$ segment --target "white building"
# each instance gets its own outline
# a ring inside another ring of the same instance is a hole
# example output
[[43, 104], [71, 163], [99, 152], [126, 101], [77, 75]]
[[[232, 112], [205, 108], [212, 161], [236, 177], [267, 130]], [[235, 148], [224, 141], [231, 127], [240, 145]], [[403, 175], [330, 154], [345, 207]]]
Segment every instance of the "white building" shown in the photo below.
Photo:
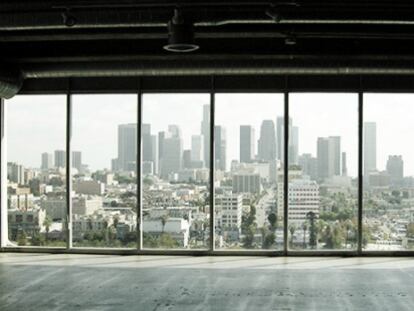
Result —
[[188, 247], [190, 234], [190, 225], [188, 221], [183, 218], [175, 217], [170, 217], [166, 219], [165, 226], [160, 218], [145, 218], [143, 222], [143, 232], [148, 233], [155, 235], [160, 235], [163, 233], [167, 233], [183, 247]]
[[216, 194], [215, 199], [216, 222], [216, 226], [217, 226], [223, 229], [230, 228], [237, 228], [240, 232], [242, 219], [243, 196], [240, 194], [235, 194], [230, 191], [225, 191], [221, 194]]
[[[291, 223], [299, 224], [303, 222], [307, 219], [306, 216], [308, 212], [314, 212], [319, 217], [319, 205], [320, 201], [319, 192], [319, 185], [315, 181], [304, 179], [295, 179], [289, 182], [288, 193], [289, 197], [288, 202], [288, 218]], [[282, 202], [282, 204], [278, 204], [278, 211], [279, 215], [283, 215], [283, 187], [279, 187], [278, 192], [278, 202]]]

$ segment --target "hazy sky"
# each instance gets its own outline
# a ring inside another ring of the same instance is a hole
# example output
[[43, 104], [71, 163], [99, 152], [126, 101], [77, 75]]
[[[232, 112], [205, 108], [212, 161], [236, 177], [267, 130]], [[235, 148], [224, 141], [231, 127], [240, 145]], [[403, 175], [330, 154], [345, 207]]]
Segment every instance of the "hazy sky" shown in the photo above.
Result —
[[[29, 167], [39, 167], [41, 152], [52, 152], [56, 149], [65, 149], [65, 96], [58, 95], [40, 96], [27, 96], [21, 95], [7, 101], [7, 117], [8, 161], [15, 161]], [[72, 149], [82, 151], [83, 162], [90, 165], [92, 169], [109, 168], [111, 159], [117, 156], [117, 125], [124, 123], [133, 123], [136, 119], [136, 95], [74, 95], [73, 100], [73, 126]], [[356, 176], [357, 164], [357, 95], [333, 93], [326, 94], [308, 93], [290, 93], [290, 114], [293, 120], [293, 125], [299, 127], [299, 153], [311, 153], [316, 156], [316, 138], [323, 136], [342, 136], [341, 149], [347, 152], [348, 173]], [[413, 116], [414, 108], [414, 95], [406, 94], [366, 94], [364, 104], [364, 120], [377, 122], [377, 163], [379, 169], [384, 169], [388, 154], [403, 154], [406, 175], [414, 175], [414, 164], [409, 161], [414, 155], [414, 150], [408, 137], [414, 130]], [[225, 126], [227, 133], [227, 162], [239, 158], [239, 125], [254, 125], [256, 132], [256, 149], [262, 120], [271, 119], [276, 123], [277, 116], [283, 115], [283, 94], [216, 94], [216, 124]], [[202, 106], [209, 103], [209, 94], [145, 94], [143, 100], [143, 123], [151, 123], [153, 134], [168, 128], [168, 124], [177, 124], [181, 127], [184, 138], [184, 148], [189, 149], [191, 145], [191, 135], [201, 133]]]

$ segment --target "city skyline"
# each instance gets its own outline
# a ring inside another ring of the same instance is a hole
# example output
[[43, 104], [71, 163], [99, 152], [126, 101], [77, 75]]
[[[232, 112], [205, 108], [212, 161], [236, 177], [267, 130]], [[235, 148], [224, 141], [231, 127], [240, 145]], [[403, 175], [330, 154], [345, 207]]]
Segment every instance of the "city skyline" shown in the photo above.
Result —
[[[27, 167], [39, 167], [39, 158], [41, 153], [65, 149], [65, 113], [64, 96], [38, 96], [32, 110], [27, 108], [28, 104], [33, 102], [32, 97], [21, 96], [6, 102], [11, 102], [8, 108], [8, 129], [7, 137], [12, 143], [8, 144], [8, 161], [17, 162]], [[135, 97], [131, 95], [83, 95], [74, 97], [74, 136], [78, 131], [77, 126], [90, 130], [94, 133], [102, 132], [103, 135], [96, 135], [96, 144], [90, 144], [90, 137], [72, 138], [72, 149], [82, 151], [82, 162], [89, 165], [92, 170], [110, 168], [110, 159], [117, 157], [117, 125], [134, 122], [135, 112]], [[260, 116], [269, 119], [269, 114], [257, 109], [262, 103], [280, 107], [276, 114], [272, 113], [272, 119], [275, 123], [282, 110], [283, 95], [279, 94], [230, 94], [218, 94], [216, 104], [216, 125], [224, 124], [227, 134], [227, 167], [230, 167], [231, 159], [239, 159], [239, 142], [232, 137], [239, 137], [240, 125], [251, 125], [256, 131], [256, 146], [260, 133]], [[168, 101], [180, 108], [170, 114], [175, 117], [163, 124], [164, 118], [152, 123], [152, 135], [157, 135], [160, 130], [166, 130], [168, 124], [179, 123], [183, 132], [183, 149], [191, 149], [191, 136], [201, 134], [202, 106], [209, 103], [208, 95], [179, 94], [169, 97]], [[409, 146], [396, 146], [396, 144], [387, 132], [386, 124], [391, 121], [384, 115], [366, 105], [365, 122], [375, 122], [377, 126], [377, 170], [385, 170], [388, 156], [392, 154], [403, 155], [405, 176], [414, 175], [414, 165], [409, 160], [414, 153], [409, 151]], [[309, 136], [318, 137], [318, 128], [309, 131], [309, 120], [302, 124], [303, 116], [294, 113], [296, 103], [300, 102], [298, 95], [304, 96], [309, 94], [292, 94], [291, 99], [291, 115], [294, 125], [300, 128], [300, 145], [299, 154], [311, 153], [316, 157], [316, 141]], [[342, 151], [347, 152], [347, 163], [349, 175], [354, 177], [356, 169], [356, 162], [355, 158], [357, 146], [351, 132], [348, 139], [341, 135]], [[328, 95], [328, 100], [324, 99], [325, 105], [336, 96], [342, 104], [333, 106], [340, 109], [350, 103], [354, 94], [311, 94], [315, 99], [307, 97], [307, 102], [311, 101], [313, 107]], [[167, 94], [149, 96], [146, 101], [144, 117], [152, 115], [160, 115], [159, 111]], [[195, 101], [201, 102], [193, 110], [194, 119], [200, 119], [193, 122], [181, 122], [185, 117], [180, 111]], [[407, 133], [409, 122], [391, 123], [401, 135]], [[38, 124], [40, 128], [33, 128], [28, 124], [22, 124], [18, 119], [26, 116]], [[366, 103], [375, 98], [376, 106], [380, 105], [388, 107], [387, 103], [380, 103], [379, 95], [368, 93]], [[102, 126], [96, 126], [89, 117], [95, 109], [95, 119], [102, 120]], [[32, 136], [36, 144], [24, 144], [22, 140], [26, 141], [26, 136], [22, 137], [24, 133]], [[397, 103], [410, 101], [410, 95], [398, 97]], [[257, 105], [246, 104], [247, 100], [256, 98]], [[84, 110], [88, 118], [83, 121], [80, 115]], [[243, 119], [239, 115], [249, 116], [253, 122]], [[123, 109], [113, 109], [115, 101]], [[336, 134], [332, 133], [322, 133], [321, 137]], [[42, 111], [48, 110], [47, 121]], [[350, 123], [352, 131], [356, 132], [357, 128]], [[351, 139], [351, 149], [346, 147]], [[232, 108], [236, 105], [240, 108], [236, 111]], [[324, 113], [329, 119], [329, 110]], [[386, 100], [397, 101], [394, 99], [385, 97]], [[48, 127], [52, 127], [56, 130], [51, 132]], [[396, 147], [388, 150], [387, 145]], [[19, 150], [25, 145], [24, 153]], [[230, 124], [223, 122], [226, 117]], [[333, 124], [330, 120], [326, 128]], [[17, 133], [13, 128], [20, 128]], [[233, 113], [233, 118], [227, 118]], [[45, 137], [44, 141], [38, 137]], [[41, 107], [40, 111], [35, 107]], [[313, 109], [316, 113], [319, 109]]]

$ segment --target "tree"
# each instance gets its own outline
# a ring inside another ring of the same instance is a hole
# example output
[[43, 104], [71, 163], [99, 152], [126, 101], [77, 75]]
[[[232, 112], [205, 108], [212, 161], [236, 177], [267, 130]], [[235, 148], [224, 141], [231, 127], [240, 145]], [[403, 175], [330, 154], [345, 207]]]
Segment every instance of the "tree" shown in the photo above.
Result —
[[165, 214], [160, 217], [162, 228], [162, 233], [164, 233], [165, 227], [169, 217], [167, 216], [169, 215]]
[[256, 228], [255, 224], [251, 224], [247, 229], [245, 236], [243, 240], [243, 247], [246, 248], [253, 248], [254, 237], [255, 231], [256, 233]]
[[23, 246], [27, 245], [27, 236], [24, 230], [23, 230], [18, 234], [17, 241], [18, 246]]
[[310, 229], [309, 227], [310, 233], [309, 243], [312, 249], [316, 248], [317, 244], [317, 230], [315, 222], [316, 218], [316, 214], [313, 212], [311, 211], [307, 213], [306, 216], [310, 223]]
[[289, 228], [290, 236], [290, 245], [291, 249], [293, 246], [294, 236], [295, 230], [296, 232], [296, 227], [293, 225], [292, 224]]
[[303, 248], [306, 249], [306, 236], [307, 228], [307, 224], [305, 221], [302, 225], [303, 233]]
[[271, 230], [274, 230], [276, 226], [277, 218], [275, 213], [270, 213], [268, 216], [268, 222], [269, 220]]
[[52, 219], [48, 216], [46, 216], [43, 222], [43, 226], [45, 227], [46, 235], [45, 237], [46, 239], [47, 242], [49, 238], [49, 234], [50, 228], [52, 224]]

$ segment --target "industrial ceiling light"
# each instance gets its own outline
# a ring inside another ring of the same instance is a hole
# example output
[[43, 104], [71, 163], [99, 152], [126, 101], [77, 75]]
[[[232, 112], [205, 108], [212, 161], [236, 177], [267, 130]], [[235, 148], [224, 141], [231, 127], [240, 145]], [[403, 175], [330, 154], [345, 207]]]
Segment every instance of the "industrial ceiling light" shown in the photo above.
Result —
[[62, 15], [64, 25], [68, 27], [74, 27], [72, 26], [76, 25], [77, 21], [76, 17], [71, 13], [69, 8], [67, 8], [66, 11], [63, 12]]
[[173, 17], [168, 24], [168, 44], [164, 46], [164, 49], [171, 52], [191, 52], [196, 50], [200, 47], [194, 43], [194, 32], [193, 34], [192, 24], [186, 23], [185, 22], [180, 12], [176, 9]]

